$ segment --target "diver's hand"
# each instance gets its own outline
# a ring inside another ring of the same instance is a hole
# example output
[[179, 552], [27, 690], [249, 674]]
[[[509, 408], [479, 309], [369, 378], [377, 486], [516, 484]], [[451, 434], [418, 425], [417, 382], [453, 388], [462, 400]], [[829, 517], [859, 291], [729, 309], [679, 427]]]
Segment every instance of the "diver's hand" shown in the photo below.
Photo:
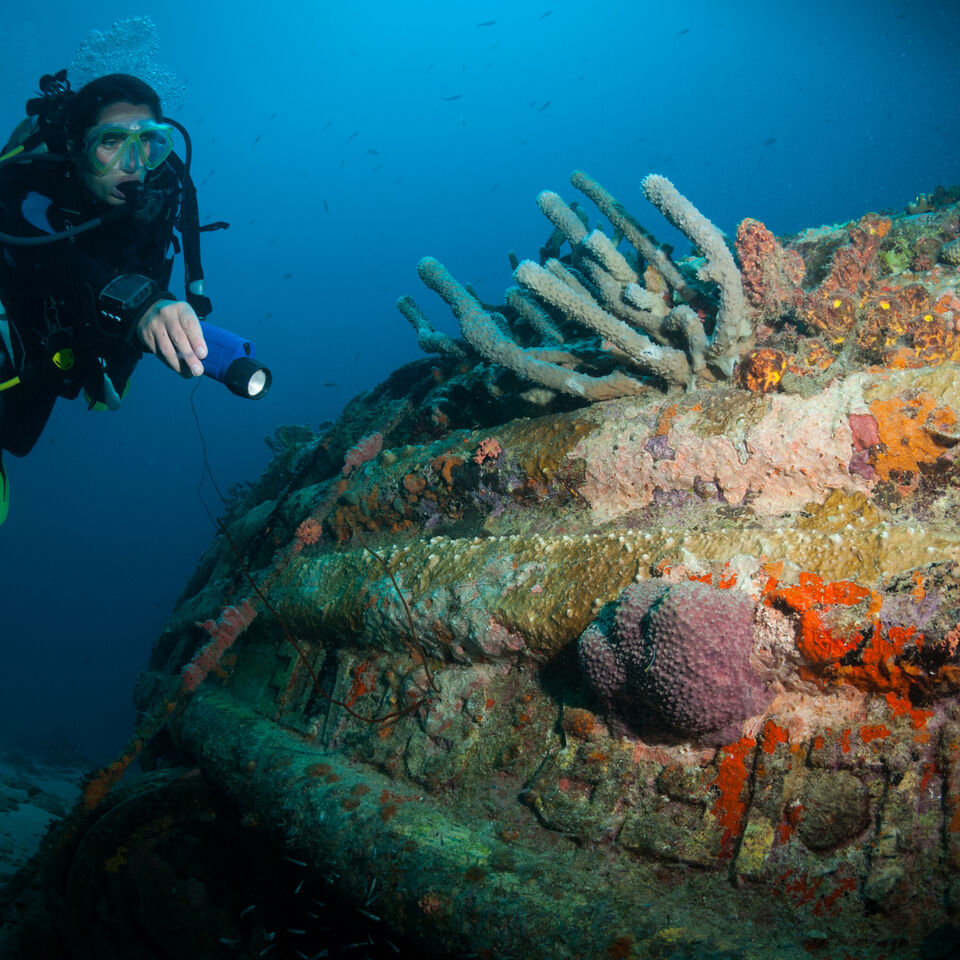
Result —
[[190, 304], [180, 301], [160, 300], [151, 307], [138, 323], [137, 335], [146, 349], [158, 357], [172, 369], [186, 376], [200, 376], [203, 372], [202, 360], [208, 353], [198, 317]]

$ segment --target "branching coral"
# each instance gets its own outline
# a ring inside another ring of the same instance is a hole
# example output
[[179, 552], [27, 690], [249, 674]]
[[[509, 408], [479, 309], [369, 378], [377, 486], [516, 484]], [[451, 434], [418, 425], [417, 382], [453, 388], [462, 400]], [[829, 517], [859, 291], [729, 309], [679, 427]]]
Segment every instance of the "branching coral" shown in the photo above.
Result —
[[[544, 248], [544, 263], [523, 260], [513, 274], [518, 286], [508, 289], [502, 311], [487, 309], [469, 289], [459, 284], [439, 261], [425, 257], [417, 267], [421, 279], [445, 300], [457, 317], [465, 339], [483, 358], [557, 391], [594, 401], [645, 392], [652, 378], [673, 387], [693, 387], [700, 378], [730, 377], [741, 354], [753, 344], [753, 312], [748, 309], [739, 271], [720, 231], [663, 177], [651, 174], [643, 182], [644, 193], [666, 218], [689, 238], [703, 259], [696, 278], [706, 285], [701, 291], [684, 276], [669, 257], [603, 187], [578, 170], [571, 182], [595, 202], [614, 227], [612, 238], [599, 229], [589, 230], [580, 213], [549, 190], [538, 195], [538, 206], [572, 250], [563, 260], [548, 254], [560, 252], [556, 241]], [[434, 332], [410, 297], [402, 297], [397, 305], [416, 328], [422, 348], [450, 353], [457, 349], [450, 339]], [[637, 255], [627, 257], [617, 247], [622, 236], [634, 247]], [[582, 340], [584, 326], [592, 337]]]

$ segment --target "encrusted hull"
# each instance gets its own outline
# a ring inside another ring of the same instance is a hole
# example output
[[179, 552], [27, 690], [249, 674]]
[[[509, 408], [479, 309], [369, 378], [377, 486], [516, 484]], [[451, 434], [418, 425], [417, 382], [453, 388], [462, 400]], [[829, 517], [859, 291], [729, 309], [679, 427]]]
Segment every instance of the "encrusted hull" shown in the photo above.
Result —
[[[168, 716], [173, 743], [295, 856], [334, 876], [341, 891], [362, 906], [375, 879], [383, 920], [439, 953], [532, 958], [732, 956], [911, 957], [960, 925], [960, 539], [956, 456], [960, 403], [955, 266], [932, 264], [909, 276], [892, 261], [923, 236], [949, 235], [957, 210], [947, 207], [923, 223], [876, 219], [804, 234], [782, 247], [756, 223], [741, 232], [738, 249], [759, 346], [742, 354], [729, 379], [666, 395], [654, 388], [577, 408], [451, 350], [435, 366], [413, 365], [353, 405], [324, 439], [292, 429], [278, 438], [275, 464], [227, 515], [226, 531], [211, 547], [158, 643], [137, 695], [145, 717]], [[755, 670], [741, 711], [715, 711], [729, 640], [737, 670]], [[682, 605], [737, 590], [733, 632]], [[676, 611], [628, 607], [670, 595]], [[652, 578], [664, 585], [649, 595], [623, 588]], [[520, 374], [531, 353], [510, 348]]]

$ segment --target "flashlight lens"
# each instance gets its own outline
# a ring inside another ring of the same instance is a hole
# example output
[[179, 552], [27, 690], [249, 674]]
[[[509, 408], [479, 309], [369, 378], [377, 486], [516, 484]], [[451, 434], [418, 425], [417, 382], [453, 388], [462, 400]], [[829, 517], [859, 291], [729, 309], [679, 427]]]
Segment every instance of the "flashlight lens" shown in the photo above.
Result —
[[258, 399], [264, 397], [270, 389], [272, 378], [270, 371], [254, 359], [247, 357], [242, 357], [231, 361], [221, 381], [236, 395], [250, 399]]
[[260, 368], [249, 378], [247, 391], [250, 397], [256, 397], [264, 390], [267, 384], [267, 378], [265, 368]]

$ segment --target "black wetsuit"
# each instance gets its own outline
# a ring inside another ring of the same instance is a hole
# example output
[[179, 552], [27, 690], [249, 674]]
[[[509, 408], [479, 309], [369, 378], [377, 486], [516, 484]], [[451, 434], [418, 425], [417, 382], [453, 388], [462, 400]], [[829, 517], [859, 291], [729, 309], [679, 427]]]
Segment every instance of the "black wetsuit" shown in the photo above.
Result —
[[[0, 392], [0, 448], [20, 457], [28, 453], [42, 432], [58, 395], [72, 400], [84, 389], [92, 405], [103, 401], [112, 388], [120, 395], [143, 350], [133, 331], [103, 317], [98, 306], [99, 293], [109, 281], [121, 274], [139, 274], [154, 280], [162, 292], [168, 286], [176, 243], [173, 232], [179, 212], [182, 184], [172, 164], [167, 162], [149, 173], [145, 183], [154, 207], [136, 217], [129, 214], [71, 238], [42, 245], [26, 246], [0, 242], [0, 297], [12, 329], [7, 347], [0, 338], [0, 374], [18, 374], [21, 382]], [[0, 165], [0, 233], [16, 236], [40, 236], [82, 224], [113, 209], [98, 203], [85, 191], [71, 162], [40, 159]]]

